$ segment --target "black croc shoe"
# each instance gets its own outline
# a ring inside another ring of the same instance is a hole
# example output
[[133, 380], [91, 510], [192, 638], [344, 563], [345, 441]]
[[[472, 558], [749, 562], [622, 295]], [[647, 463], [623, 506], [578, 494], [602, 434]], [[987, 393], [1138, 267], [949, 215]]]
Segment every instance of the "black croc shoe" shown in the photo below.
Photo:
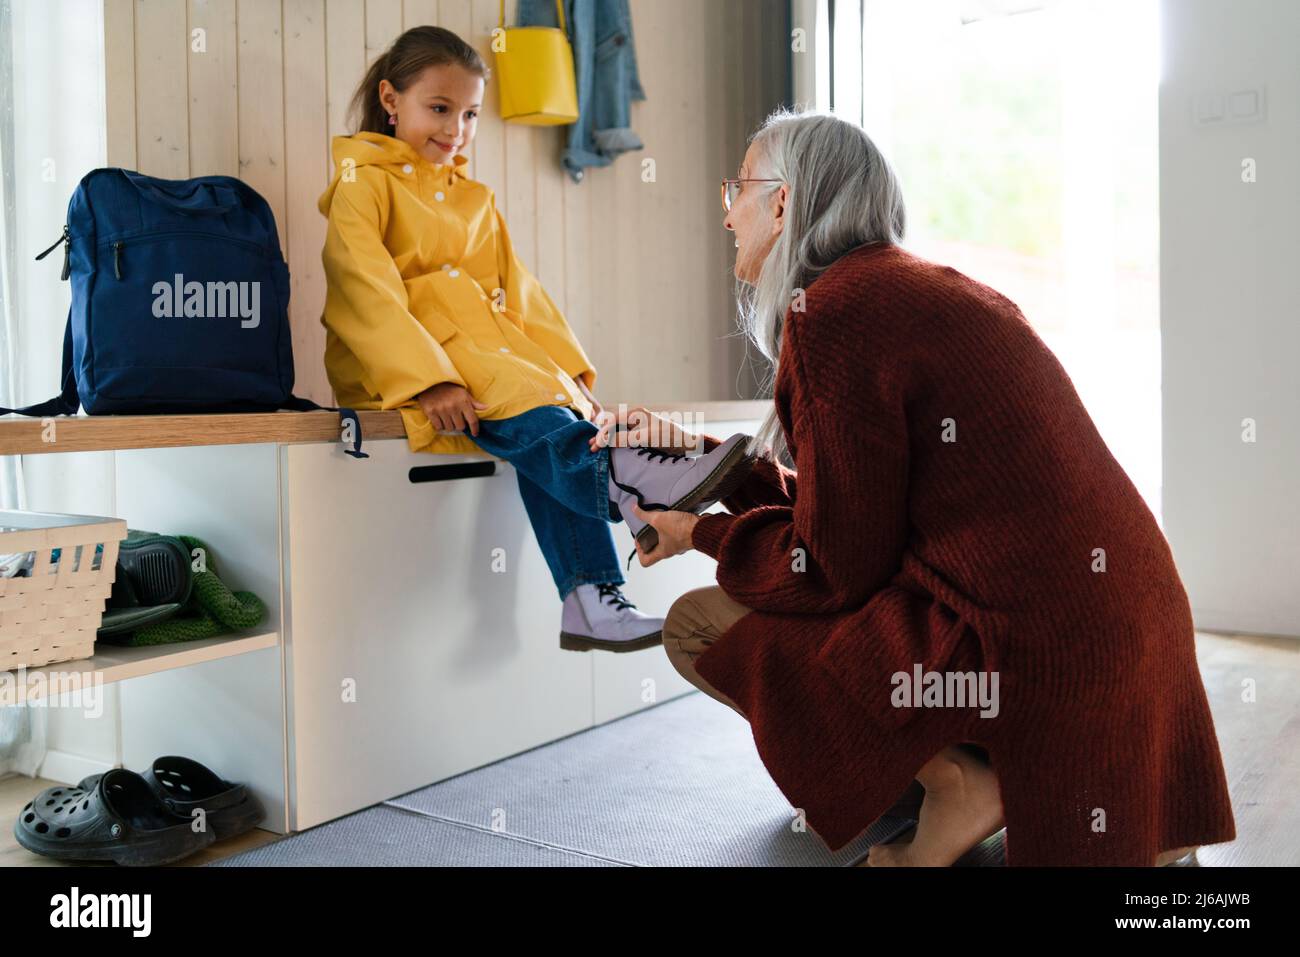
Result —
[[[196, 808], [206, 813], [207, 826], [220, 841], [250, 830], [266, 816], [261, 804], [242, 784], [225, 781], [201, 763], [181, 756], [163, 756], [154, 760], [150, 769], [140, 775], [160, 801], [174, 813], [190, 821]], [[77, 786], [83, 790], [93, 789], [100, 775], [92, 775], [82, 780]]]
[[66, 786], [45, 789], [22, 810], [15, 824], [14, 835], [20, 845], [37, 854], [57, 859], [91, 861], [111, 861], [124, 866], [154, 866], [176, 862], [212, 844], [215, 838], [210, 829], [195, 831], [189, 819], [177, 816], [159, 800], [148, 783], [138, 773], [123, 769], [114, 769], [97, 776], [92, 790]]

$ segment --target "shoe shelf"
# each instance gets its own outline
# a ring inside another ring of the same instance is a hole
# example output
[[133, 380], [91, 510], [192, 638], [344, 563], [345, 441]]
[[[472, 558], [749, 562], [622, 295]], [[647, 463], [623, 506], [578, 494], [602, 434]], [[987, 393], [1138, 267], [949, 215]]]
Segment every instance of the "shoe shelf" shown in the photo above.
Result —
[[92, 657], [62, 662], [38, 668], [28, 668], [10, 684], [0, 674], [0, 706], [25, 704], [47, 697], [49, 692], [85, 690], [108, 684], [275, 647], [279, 639], [278, 632], [255, 629], [245, 632], [194, 641], [137, 647], [116, 646], [99, 641]]

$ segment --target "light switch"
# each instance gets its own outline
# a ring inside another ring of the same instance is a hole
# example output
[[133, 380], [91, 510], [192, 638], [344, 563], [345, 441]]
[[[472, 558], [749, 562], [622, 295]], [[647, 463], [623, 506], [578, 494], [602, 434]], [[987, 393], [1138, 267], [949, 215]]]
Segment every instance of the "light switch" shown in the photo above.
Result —
[[1257, 90], [1243, 90], [1232, 93], [1230, 100], [1230, 115], [1235, 119], [1248, 119], [1256, 116], [1259, 110], [1259, 96]]
[[1207, 90], [1196, 93], [1193, 105], [1193, 117], [1196, 125], [1227, 125], [1263, 122], [1265, 111], [1265, 92], [1262, 86], [1225, 90]]
[[1216, 92], [1202, 93], [1198, 98], [1197, 115], [1198, 122], [1204, 123], [1222, 120], [1224, 113], [1224, 102], [1222, 94]]

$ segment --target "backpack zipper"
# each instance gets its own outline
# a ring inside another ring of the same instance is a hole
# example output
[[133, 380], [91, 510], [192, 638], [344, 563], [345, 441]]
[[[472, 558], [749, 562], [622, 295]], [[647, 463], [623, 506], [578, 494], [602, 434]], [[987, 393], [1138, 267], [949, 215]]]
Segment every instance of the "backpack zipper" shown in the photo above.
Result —
[[[155, 232], [138, 234], [126, 237], [136, 244], [147, 244], [175, 238], [192, 238], [207, 239], [239, 245], [266, 254], [266, 247], [262, 244], [238, 237], [218, 233], [204, 232], [189, 230], [170, 230], [163, 232]], [[114, 241], [106, 240], [99, 243], [100, 247], [112, 245]], [[267, 255], [267, 258], [284, 258], [281, 256]], [[125, 246], [125, 240], [117, 240], [121, 242]]]
[[[186, 231], [166, 233], [156, 233], [141, 237], [143, 241], [148, 242], [175, 236], [203, 236], [233, 243], [264, 252], [264, 248], [259, 244], [250, 241], [218, 234], [198, 233]], [[70, 273], [69, 251], [70, 247], [70, 228], [65, 224], [60, 237], [56, 242], [36, 256], [34, 260], [42, 260], [60, 244], [64, 245], [64, 257], [60, 280], [68, 280]], [[125, 243], [121, 239], [110, 243], [114, 253], [114, 272], [116, 280], [121, 280], [121, 251]], [[284, 261], [281, 254], [280, 261]]]
[[[197, 237], [214, 239], [239, 245], [266, 254], [263, 245], [247, 240], [213, 233], [202, 233], [191, 231], [172, 231], [164, 233], [155, 233], [134, 237], [138, 242], [149, 243], [176, 237]], [[125, 241], [121, 240], [103, 242], [100, 246], [108, 245], [113, 249], [114, 259], [114, 270], [116, 279], [121, 280], [122, 276], [120, 267], [121, 251], [125, 245]], [[278, 259], [283, 262], [282, 254]]]
[[36, 261], [42, 260], [60, 244], [64, 244], [64, 256], [60, 279], [67, 280], [70, 274], [69, 257], [70, 238], [69, 227], [65, 224], [63, 227], [61, 237], [52, 245], [35, 257]]

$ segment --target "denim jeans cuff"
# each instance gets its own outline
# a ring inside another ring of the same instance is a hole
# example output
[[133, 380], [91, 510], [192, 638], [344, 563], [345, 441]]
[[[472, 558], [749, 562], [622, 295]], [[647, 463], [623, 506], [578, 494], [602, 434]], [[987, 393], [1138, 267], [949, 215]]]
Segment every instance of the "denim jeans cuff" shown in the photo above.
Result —
[[616, 567], [606, 571], [586, 571], [577, 573], [558, 589], [559, 597], [563, 600], [578, 586], [584, 584], [609, 584], [620, 585], [625, 584], [626, 580], [619, 569]]
[[644, 149], [644, 145], [638, 135], [629, 127], [625, 126], [597, 130], [593, 131], [593, 140], [598, 150], [603, 154], [610, 156], [616, 156], [624, 152]]

